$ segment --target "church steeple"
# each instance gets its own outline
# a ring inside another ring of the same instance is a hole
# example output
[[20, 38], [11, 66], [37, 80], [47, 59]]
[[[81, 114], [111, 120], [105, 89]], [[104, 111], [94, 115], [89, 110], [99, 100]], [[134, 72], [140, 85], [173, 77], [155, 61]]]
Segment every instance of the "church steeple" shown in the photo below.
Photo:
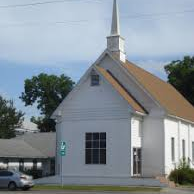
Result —
[[113, 8], [112, 21], [111, 35], [120, 35], [120, 23], [119, 18], [118, 5], [116, 0], [114, 0]]
[[119, 58], [120, 60], [124, 62], [126, 61], [126, 57], [124, 49], [124, 40], [120, 35], [120, 29], [119, 12], [118, 7], [117, 0], [114, 0], [113, 6], [112, 23], [111, 32], [110, 36], [107, 37], [107, 49], [114, 54], [116, 54]]

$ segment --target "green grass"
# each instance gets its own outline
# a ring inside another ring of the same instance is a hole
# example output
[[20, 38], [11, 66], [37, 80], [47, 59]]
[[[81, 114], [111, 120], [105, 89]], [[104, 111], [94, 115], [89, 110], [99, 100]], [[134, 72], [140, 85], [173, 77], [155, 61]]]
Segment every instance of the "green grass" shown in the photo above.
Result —
[[59, 190], [76, 191], [119, 191], [132, 192], [136, 191], [149, 192], [157, 192], [161, 191], [161, 188], [155, 187], [136, 187], [118, 186], [70, 186], [72, 185], [67, 186], [63, 186], [63, 187], [55, 185], [37, 185], [32, 189], [35, 190]]

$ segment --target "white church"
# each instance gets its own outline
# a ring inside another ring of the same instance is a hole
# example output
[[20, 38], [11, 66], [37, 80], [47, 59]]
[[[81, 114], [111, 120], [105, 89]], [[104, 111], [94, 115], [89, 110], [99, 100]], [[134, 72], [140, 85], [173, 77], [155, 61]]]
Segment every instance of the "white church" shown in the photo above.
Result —
[[[56, 120], [57, 142], [56, 169], [57, 173], [62, 176], [62, 180], [64, 184], [108, 184], [133, 185], [142, 184], [152, 180], [153, 185], [156, 177], [167, 177], [171, 171], [177, 166], [183, 157], [188, 158], [191, 167], [194, 167], [194, 107], [174, 88], [169, 84], [164, 81], [127, 60], [124, 47], [125, 41], [120, 34], [119, 15], [117, 1], [114, 0], [111, 34], [107, 38], [107, 48], [96, 61], [85, 73], [75, 87], [54, 112], [52, 118]], [[61, 142], [66, 142], [66, 156], [60, 157], [60, 146]]]

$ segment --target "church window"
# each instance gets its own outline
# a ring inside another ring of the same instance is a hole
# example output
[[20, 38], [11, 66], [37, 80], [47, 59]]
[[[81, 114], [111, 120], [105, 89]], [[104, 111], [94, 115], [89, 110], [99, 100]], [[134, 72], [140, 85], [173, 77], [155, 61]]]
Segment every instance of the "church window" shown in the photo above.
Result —
[[88, 164], [106, 164], [106, 133], [86, 133], [85, 138], [85, 163]]
[[175, 159], [175, 138], [172, 137], [171, 140], [171, 159], [174, 163]]
[[91, 86], [99, 86], [100, 82], [100, 78], [98, 74], [97, 74], [93, 71], [92, 70], [91, 77]]
[[182, 157], [185, 158], [185, 140], [183, 138], [182, 143]]

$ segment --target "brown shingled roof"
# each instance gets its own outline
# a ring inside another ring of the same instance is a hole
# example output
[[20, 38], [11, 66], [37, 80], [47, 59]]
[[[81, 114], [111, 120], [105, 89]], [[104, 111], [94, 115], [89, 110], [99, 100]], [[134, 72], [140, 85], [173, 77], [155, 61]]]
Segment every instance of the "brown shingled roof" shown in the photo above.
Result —
[[194, 122], [194, 108], [177, 90], [171, 85], [155, 76], [141, 68], [127, 61], [125, 62], [127, 63], [122, 63], [123, 65], [133, 77], [137, 78], [136, 79], [153, 97], [169, 114]]
[[98, 66], [95, 66], [96, 68], [103, 76], [114, 88], [132, 107], [135, 111], [142, 113], [144, 113], [145, 115], [146, 112], [142, 106], [141, 108], [141, 105], [126, 91], [117, 81], [110, 73], [103, 68]]

